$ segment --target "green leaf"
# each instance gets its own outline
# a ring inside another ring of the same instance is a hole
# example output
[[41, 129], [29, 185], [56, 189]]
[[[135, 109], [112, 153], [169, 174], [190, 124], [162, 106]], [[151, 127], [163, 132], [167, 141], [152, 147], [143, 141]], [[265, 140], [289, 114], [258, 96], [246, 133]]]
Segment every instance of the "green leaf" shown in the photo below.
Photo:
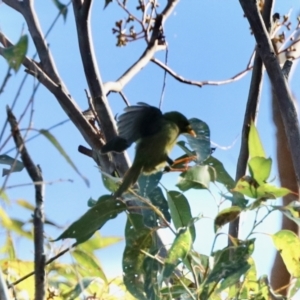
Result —
[[282, 187], [278, 187], [265, 183], [267, 184], [260, 185], [257, 189], [257, 193], [258, 197], [263, 197], [267, 199], [273, 199], [286, 196], [287, 195], [291, 193], [295, 194], [290, 190], [286, 188]]
[[162, 276], [164, 277], [162, 278], [167, 278], [171, 276], [177, 265], [178, 265], [179, 261], [185, 259], [192, 246], [193, 241], [191, 233], [189, 227], [183, 227], [181, 228], [180, 228], [178, 233], [169, 251], [168, 252], [167, 259], [166, 257], [165, 262]]
[[248, 146], [249, 148], [249, 154], [251, 158], [256, 157], [266, 157], [264, 149], [260, 139], [259, 134], [252, 120], [250, 127], [249, 136]]
[[4, 190], [0, 188], [0, 197], [3, 201], [4, 200], [5, 203], [8, 204], [10, 203], [10, 201], [7, 195]]
[[211, 154], [210, 135], [210, 130], [207, 124], [199, 119], [193, 118], [189, 120], [189, 121], [192, 127], [196, 134], [196, 137], [190, 136], [192, 135], [186, 134], [184, 135], [186, 138], [191, 149], [195, 151], [197, 158], [197, 162], [201, 163], [207, 159]]
[[191, 223], [192, 219], [191, 211], [189, 203], [185, 196], [181, 193], [177, 191], [167, 191], [167, 198], [171, 215], [172, 220], [176, 229], [178, 230], [180, 228], [186, 227], [190, 227], [190, 231], [192, 238], [193, 241], [195, 241], [196, 235], [194, 224]]
[[171, 222], [171, 216], [169, 212], [169, 208], [168, 203], [164, 196], [161, 188], [160, 187], [156, 187], [149, 195], [149, 198], [152, 204], [156, 206], [162, 213], [167, 221], [170, 222]]
[[73, 162], [65, 151], [57, 140], [49, 131], [45, 130], [39, 130], [39, 132], [49, 140], [52, 144], [59, 152], [65, 159], [77, 174], [83, 179], [87, 186], [89, 186], [89, 182], [87, 178], [81, 174]]
[[[212, 282], [217, 283], [224, 279], [228, 283], [233, 284], [233, 282], [239, 280], [240, 276], [244, 274], [249, 270], [250, 266], [248, 260], [253, 251], [254, 247], [254, 239], [251, 239], [244, 242], [237, 246], [231, 246], [224, 249], [219, 252], [216, 258], [215, 264], [212, 270], [208, 276], [205, 282], [207, 284]], [[222, 289], [226, 288], [227, 284], [223, 284]]]
[[257, 198], [258, 196], [257, 191], [258, 185], [256, 181], [252, 178], [249, 176], [244, 176], [240, 179], [239, 179], [234, 189], [232, 189], [233, 192], [237, 192], [252, 198]]
[[297, 235], [291, 231], [287, 230], [281, 230], [272, 236], [274, 244], [276, 248], [279, 252], [282, 257], [282, 258], [289, 273], [294, 277], [300, 277], [300, 241]]
[[34, 211], [35, 207], [32, 204], [25, 200], [21, 199], [17, 200], [16, 202], [18, 205], [31, 211]]
[[129, 214], [125, 230], [126, 244], [123, 256], [123, 277], [124, 283], [127, 289], [132, 295], [138, 299], [143, 300], [147, 300], [145, 292], [144, 285], [141, 280], [141, 277], [143, 277], [145, 272], [143, 267], [146, 256], [141, 250], [147, 252], [151, 249], [153, 241], [153, 236], [152, 238], [153, 231], [149, 228], [145, 227], [143, 221], [143, 216], [136, 214]]
[[215, 232], [221, 227], [226, 224], [233, 221], [234, 220], [239, 216], [242, 211], [242, 210], [240, 207], [236, 206], [231, 206], [231, 207], [224, 209], [220, 212], [218, 214], [216, 217], [214, 222]]
[[286, 206], [271, 206], [274, 208], [279, 210], [280, 211], [287, 217], [291, 220], [295, 222], [299, 227], [300, 225], [300, 205], [299, 201], [292, 201]]
[[109, 174], [105, 173], [106, 172], [101, 171], [102, 177], [102, 181], [104, 185], [109, 191], [113, 193], [116, 192], [119, 187], [121, 180], [120, 178], [114, 177]]
[[28, 48], [28, 36], [24, 34], [14, 46], [8, 47], [3, 49], [3, 56], [7, 61], [10, 67], [15, 70], [16, 73], [19, 69], [26, 55]]
[[140, 174], [138, 181], [139, 187], [139, 193], [142, 197], [146, 197], [156, 188], [162, 177], [162, 172], [159, 172], [149, 175]]
[[209, 170], [209, 166], [203, 166], [197, 165], [180, 174], [179, 178], [179, 182], [175, 185], [182, 191], [186, 191], [192, 188], [197, 189], [207, 189], [209, 188], [209, 184], [211, 180], [211, 176]]
[[228, 190], [232, 189], [235, 185], [235, 181], [233, 179], [225, 169], [222, 163], [214, 157], [212, 156], [211, 156], [205, 161], [205, 165], [207, 165], [214, 169], [216, 174], [216, 181], [224, 185], [227, 189]]
[[251, 299], [252, 295], [258, 293], [258, 290], [259, 286], [257, 280], [257, 273], [255, 263], [253, 259], [254, 258], [249, 257], [248, 262], [250, 265], [251, 266], [247, 273], [245, 275], [244, 280], [241, 291], [240, 296], [241, 299]]
[[271, 158], [259, 157], [254, 157], [249, 160], [248, 164], [250, 173], [253, 178], [259, 183], [257, 184], [262, 184], [266, 182], [270, 175], [272, 163], [272, 159]]
[[77, 245], [77, 249], [81, 249], [88, 252], [92, 252], [96, 250], [105, 248], [106, 247], [111, 246], [123, 240], [123, 237], [105, 236], [101, 236], [98, 230], [93, 236], [93, 237], [84, 243], [83, 243], [78, 246]]
[[24, 166], [22, 162], [11, 157], [7, 155], [0, 155], [0, 164], [3, 164], [11, 166], [11, 169], [3, 169], [2, 174], [2, 176], [5, 176], [12, 172], [19, 172], [23, 170]]
[[96, 277], [88, 277], [86, 278], [82, 278], [79, 283], [75, 284], [77, 285], [69, 291], [63, 294], [62, 295], [64, 299], [73, 299], [77, 298], [80, 294], [84, 292], [84, 290], [88, 288], [90, 284], [91, 284], [96, 281], [98, 281], [98, 278]]
[[68, 10], [67, 5], [62, 4], [59, 0], [53, 0], [53, 1], [55, 5], [58, 9], [60, 13], [63, 17], [64, 21], [66, 21]]
[[74, 257], [78, 264], [78, 268], [83, 269], [85, 272], [86, 276], [92, 277], [91, 276], [99, 277], [108, 285], [108, 281], [104, 272], [97, 258], [92, 253], [85, 251], [84, 251], [79, 248], [77, 248], [70, 253]]
[[113, 198], [113, 196], [105, 195], [100, 197], [96, 205], [91, 208], [82, 216], [78, 220], [73, 223], [56, 239], [53, 241], [57, 241], [61, 239], [71, 238], [75, 238], [77, 243], [78, 244], [82, 243], [87, 240], [98, 230], [107, 222], [111, 219], [115, 218], [118, 214], [126, 210], [126, 205], [122, 202]]
[[113, 2], [113, 0], [105, 0], [104, 10], [108, 5], [109, 3]]

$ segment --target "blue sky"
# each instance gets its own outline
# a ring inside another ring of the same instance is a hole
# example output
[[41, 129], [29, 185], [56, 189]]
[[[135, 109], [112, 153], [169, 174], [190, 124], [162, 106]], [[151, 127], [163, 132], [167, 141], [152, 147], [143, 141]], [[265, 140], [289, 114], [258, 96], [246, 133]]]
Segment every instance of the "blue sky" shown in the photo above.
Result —
[[[165, 34], [168, 44], [168, 65], [177, 73], [189, 79], [217, 81], [227, 79], [245, 69], [255, 45], [254, 38], [249, 31], [249, 27], [238, 1], [191, 0], [180, 2], [166, 23]], [[221, 146], [229, 146], [238, 138], [235, 144], [227, 150], [217, 149], [215, 155], [234, 178], [240, 143], [239, 142], [251, 76], [251, 72], [238, 81], [226, 85], [198, 87], [182, 84], [167, 75], [165, 92], [162, 111], [179, 110], [189, 118], [195, 117], [204, 121], [209, 125], [211, 132], [211, 140]], [[45, 212], [47, 217], [66, 227], [84, 213], [87, 209], [87, 201], [90, 197], [95, 198], [107, 193], [102, 184], [100, 174], [92, 160], [78, 153], [77, 148], [80, 144], [86, 146], [85, 142], [73, 124], [69, 122], [52, 131], [79, 169], [90, 181], [89, 189], [84, 183], [46, 139], [40, 137], [28, 143], [28, 149], [35, 162], [40, 164], [46, 181], [72, 179], [74, 183], [62, 182], [46, 186]], [[111, 31], [115, 21], [126, 18], [126, 14], [114, 2], [103, 11], [104, 1], [94, 1], [92, 17], [92, 30], [98, 64], [104, 82], [117, 79], [141, 54], [145, 46], [143, 39], [121, 48], [115, 46], [116, 40]], [[47, 39], [60, 75], [68, 88], [72, 96], [84, 111], [88, 106], [84, 90], [87, 86], [79, 54], [72, 8], [70, 7], [66, 22], [60, 19]], [[194, 248], [205, 255], [210, 253], [213, 236], [213, 218], [217, 212], [218, 194], [213, 193], [214, 197], [207, 191], [186, 192], [191, 205], [194, 217], [200, 213], [208, 217], [197, 223], [197, 239]], [[158, 106], [163, 82], [163, 70], [150, 62], [123, 90], [131, 104], [141, 101]], [[35, 96], [34, 106], [33, 129], [45, 129], [67, 118], [54, 97], [41, 86]], [[275, 159], [274, 144], [274, 132], [270, 112], [270, 88], [268, 80], [264, 80], [258, 123], [258, 128], [267, 154]], [[16, 42], [22, 33], [27, 33], [27, 27], [21, 16], [2, 3], [0, 7], [0, 30], [4, 32], [11, 41]], [[124, 243], [119, 244], [99, 251], [99, 256], [106, 272], [111, 276], [121, 274], [121, 260]], [[264, 235], [257, 235], [255, 255], [259, 275], [267, 273], [273, 258], [265, 256], [266, 251], [273, 253], [272, 240]], [[5, 208], [11, 215], [26, 219], [30, 217], [27, 211], [16, 209], [14, 202], [21, 198], [34, 203], [34, 188], [31, 186], [6, 190], [13, 204]], [[36, 1], [35, 5], [43, 32], [47, 30], [57, 14], [57, 10], [52, 1]], [[12, 77], [1, 96], [0, 107], [3, 122], [6, 106], [11, 104], [24, 73], [22, 69]], [[126, 218], [124, 214], [105, 225], [101, 231], [101, 235], [110, 235], [123, 236], [124, 227]], [[29, 77], [14, 111], [17, 116], [21, 114], [28, 101], [35, 81]], [[296, 0], [278, 1], [275, 11], [285, 14], [293, 7], [292, 23], [296, 23], [295, 15], [299, 12], [299, 4]], [[257, 231], [271, 234], [277, 232], [280, 215], [273, 213]], [[125, 106], [120, 96], [112, 93], [108, 99], [114, 114], [121, 113]], [[33, 247], [27, 244], [24, 249], [22, 241], [17, 241], [16, 246], [19, 256], [32, 260]], [[30, 182], [27, 172], [11, 174], [8, 185], [12, 185]], [[166, 174], [163, 179], [163, 184], [170, 190], [174, 189], [178, 174]], [[293, 94], [298, 99], [300, 92], [299, 83], [299, 71], [295, 70], [291, 84]], [[246, 235], [252, 216], [248, 215], [243, 220], [242, 233]], [[1, 81], [7, 69], [5, 59], [0, 59]], [[57, 237], [60, 233], [47, 226], [46, 234], [53, 238]], [[168, 244], [172, 242], [173, 237], [170, 233], [162, 232]], [[164, 61], [166, 52], [158, 52], [155, 57]], [[225, 247], [226, 238], [224, 235], [216, 247]], [[28, 117], [22, 121], [21, 128], [28, 128]], [[33, 44], [30, 40], [29, 57], [34, 54]], [[277, 172], [274, 164], [271, 178], [276, 178]], [[172, 157], [176, 157], [182, 153], [175, 148]], [[14, 145], [10, 142], [1, 154]], [[131, 148], [129, 152], [131, 159], [134, 152]], [[212, 184], [212, 192], [216, 191]]]

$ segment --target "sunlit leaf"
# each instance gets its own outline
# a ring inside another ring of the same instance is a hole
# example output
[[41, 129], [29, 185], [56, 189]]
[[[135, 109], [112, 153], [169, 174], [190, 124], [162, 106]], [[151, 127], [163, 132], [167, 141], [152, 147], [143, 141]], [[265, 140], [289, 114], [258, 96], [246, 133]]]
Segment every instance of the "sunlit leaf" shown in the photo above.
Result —
[[34, 211], [35, 207], [30, 203], [27, 201], [23, 199], [20, 199], [15, 202], [18, 204], [18, 205], [31, 211]]
[[41, 129], [43, 130], [39, 130], [40, 133], [48, 139], [51, 143], [59, 152], [65, 159], [68, 163], [79, 176], [83, 179], [87, 186], [89, 186], [89, 182], [87, 178], [86, 177], [82, 175], [73, 162], [65, 151], [57, 140], [49, 131], [45, 130]]
[[250, 127], [249, 136], [248, 146], [249, 148], [249, 153], [251, 158], [256, 157], [266, 157], [264, 149], [260, 139], [259, 134], [252, 120]]
[[276, 248], [279, 252], [282, 257], [282, 258], [289, 273], [294, 277], [300, 277], [300, 242], [299, 238], [294, 232], [287, 230], [281, 230], [272, 236], [274, 244]]
[[24, 34], [14, 46], [8, 47], [3, 49], [3, 56], [7, 61], [10, 67], [16, 71], [16, 73], [19, 69], [24, 59], [27, 52], [28, 46], [28, 36]]
[[257, 184], [262, 184], [266, 182], [270, 175], [272, 163], [272, 159], [271, 158], [259, 157], [255, 157], [251, 158], [248, 163], [249, 169], [251, 176], [259, 183]]
[[93, 276], [101, 278], [107, 285], [108, 281], [104, 272], [97, 258], [92, 253], [85, 251], [81, 250], [80, 248], [76, 248], [76, 249], [72, 251], [72, 255], [75, 259], [77, 261], [78, 265], [80, 268], [85, 270], [87, 276], [93, 277]]
[[179, 182], [175, 185], [181, 190], [186, 191], [192, 188], [197, 189], [207, 189], [209, 188], [209, 184], [211, 180], [211, 176], [209, 170], [209, 166], [205, 165], [203, 166], [197, 165], [180, 174], [179, 178]]
[[2, 176], [6, 176], [8, 174], [12, 172], [19, 172], [23, 170], [24, 166], [22, 162], [11, 157], [7, 155], [0, 155], [0, 164], [3, 164], [11, 166], [11, 169], [3, 169], [2, 174]]
[[257, 189], [257, 193], [258, 197], [266, 197], [272, 199], [283, 197], [291, 193], [295, 194], [290, 190], [286, 188], [282, 187], [277, 187], [267, 183], [260, 185]]
[[98, 281], [99, 279], [96, 277], [87, 277], [89, 278], [84, 278], [80, 279], [80, 282], [76, 284], [74, 288], [73, 288], [69, 291], [68, 292], [63, 294], [64, 299], [74, 299], [78, 297], [83, 291], [89, 287], [89, 285], [93, 283], [94, 281]]
[[242, 210], [240, 207], [236, 206], [231, 206], [231, 207], [224, 209], [220, 212], [218, 214], [215, 219], [214, 223], [215, 227], [215, 232], [221, 227], [226, 224], [233, 221], [234, 220], [239, 216], [242, 211]]
[[286, 206], [271, 206], [276, 209], [277, 209], [282, 212], [285, 216], [292, 220], [299, 226], [300, 226], [300, 205], [299, 201], [292, 201]]
[[95, 231], [99, 230], [103, 225], [111, 219], [115, 218], [118, 214], [126, 210], [126, 205], [122, 202], [113, 198], [112, 196], [107, 195], [100, 197], [96, 205], [91, 208], [83, 215], [76, 221], [69, 226], [55, 241], [62, 239], [71, 238], [75, 238], [78, 244], [83, 242], [89, 239], [93, 235]]
[[239, 179], [236, 185], [232, 191], [234, 192], [238, 192], [246, 196], [253, 198], [257, 198], [257, 190], [258, 186], [256, 181], [252, 178], [249, 176], [244, 176], [240, 179]]
[[194, 224], [191, 224], [192, 216], [190, 206], [188, 201], [186, 197], [181, 193], [177, 191], [167, 191], [167, 198], [171, 215], [172, 220], [176, 229], [178, 230], [180, 228], [186, 227], [190, 227], [190, 231], [192, 238], [193, 242], [194, 241], [196, 237], [196, 233], [195, 229]]
[[189, 227], [182, 227], [184, 228], [180, 228], [178, 233], [168, 253], [167, 257], [165, 261], [163, 272], [163, 278], [167, 278], [170, 277], [175, 269], [179, 262], [179, 260], [183, 260], [186, 257], [192, 246], [192, 242], [193, 242], [191, 233], [190, 232]]

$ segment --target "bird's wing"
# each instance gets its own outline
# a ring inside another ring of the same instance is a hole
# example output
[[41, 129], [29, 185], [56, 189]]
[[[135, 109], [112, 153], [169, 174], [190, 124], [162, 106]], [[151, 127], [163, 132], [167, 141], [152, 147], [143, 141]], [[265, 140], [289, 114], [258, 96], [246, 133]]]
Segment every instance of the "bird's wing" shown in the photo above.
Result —
[[118, 125], [119, 136], [127, 140], [128, 143], [131, 144], [136, 141], [143, 137], [149, 136], [155, 134], [160, 130], [163, 119], [162, 113], [159, 108], [154, 107], [142, 102], [138, 102], [137, 105], [130, 106], [125, 108], [125, 112], [118, 118], [117, 126]]

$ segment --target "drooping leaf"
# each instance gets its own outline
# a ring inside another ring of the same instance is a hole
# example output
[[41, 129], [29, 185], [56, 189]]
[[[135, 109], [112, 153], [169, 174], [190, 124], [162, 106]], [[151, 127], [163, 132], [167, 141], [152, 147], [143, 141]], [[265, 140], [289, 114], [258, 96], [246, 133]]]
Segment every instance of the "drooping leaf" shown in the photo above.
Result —
[[194, 224], [191, 223], [192, 219], [192, 216], [190, 206], [187, 199], [186, 198], [183, 194], [177, 191], [167, 191], [167, 198], [171, 215], [172, 220], [176, 229], [178, 230], [180, 228], [186, 227], [190, 227], [190, 231], [192, 238], [193, 241], [195, 241], [196, 235]]
[[252, 120], [250, 127], [249, 136], [248, 146], [249, 150], [249, 154], [251, 158], [256, 157], [266, 157], [264, 149], [260, 139], [259, 134]]
[[248, 163], [249, 169], [251, 176], [259, 183], [257, 184], [262, 184], [266, 182], [270, 175], [272, 163], [272, 159], [270, 158], [260, 157], [256, 156], [256, 157], [251, 158]]
[[236, 206], [231, 206], [231, 207], [224, 209], [220, 212], [218, 214], [215, 219], [214, 223], [215, 227], [215, 232], [221, 227], [226, 224], [233, 221], [234, 220], [239, 216], [242, 211], [242, 210], [240, 207]]
[[276, 209], [277, 209], [282, 212], [285, 216], [292, 220], [299, 226], [300, 226], [300, 205], [299, 201], [292, 201], [286, 206], [271, 206]]
[[84, 292], [84, 290], [88, 288], [90, 284], [91, 284], [94, 282], [100, 280], [96, 277], [86, 277], [88, 278], [84, 278], [80, 279], [80, 282], [79, 282], [70, 290], [62, 295], [64, 299], [76, 299], [80, 294]]
[[162, 213], [167, 221], [170, 222], [171, 222], [171, 216], [169, 212], [169, 208], [168, 203], [164, 196], [161, 188], [159, 187], [157, 187], [149, 194], [149, 198], [152, 204], [156, 206]]
[[180, 228], [178, 233], [169, 251], [167, 257], [165, 261], [163, 272], [163, 278], [167, 278], [171, 276], [177, 265], [178, 265], [179, 261], [185, 259], [192, 246], [193, 241], [191, 233], [189, 227], [184, 227]]
[[57, 140], [48, 130], [42, 130], [44, 129], [38, 131], [48, 139], [51, 143], [59, 152], [65, 159], [68, 163], [79, 176], [83, 179], [87, 186], [89, 186], [89, 182], [87, 178], [86, 177], [82, 175], [73, 162], [65, 151]]
[[98, 231], [93, 235], [94, 236], [84, 243], [81, 244], [77, 246], [77, 249], [81, 249], [84, 251], [88, 252], [92, 252], [96, 250], [105, 248], [113, 245], [123, 240], [123, 237], [105, 236], [101, 236], [100, 232]]
[[27, 35], [23, 35], [15, 45], [7, 48], [3, 49], [3, 56], [7, 61], [10, 67], [16, 71], [16, 73], [19, 69], [24, 59], [27, 52], [28, 46], [28, 37]]
[[86, 276], [93, 277], [98, 277], [102, 279], [105, 283], [105, 284], [109, 284], [106, 276], [98, 260], [93, 253], [81, 250], [80, 248], [76, 248], [76, 249], [72, 251], [71, 255], [73, 256], [77, 263], [78, 264], [78, 268], [83, 269], [85, 272]]
[[229, 190], [233, 188], [234, 188], [235, 182], [233, 179], [225, 169], [223, 165], [219, 160], [212, 156], [211, 156], [205, 161], [205, 165], [208, 165], [215, 170], [216, 176], [215, 180], [220, 183], [222, 184]]
[[146, 256], [141, 250], [149, 252], [152, 246], [153, 240], [152, 234], [153, 234], [152, 230], [144, 225], [142, 216], [137, 214], [129, 214], [125, 230], [126, 246], [123, 255], [123, 277], [124, 283], [128, 291], [135, 297], [142, 300], [147, 300], [145, 289], [143, 282], [141, 282], [141, 277], [143, 277], [145, 273], [144, 267], [144, 261]]
[[3, 169], [2, 174], [2, 176], [6, 176], [8, 174], [12, 172], [19, 172], [23, 170], [24, 166], [22, 162], [11, 157], [7, 155], [0, 155], [0, 164], [3, 164], [11, 166], [11, 169]]
[[279, 252], [282, 258], [289, 273], [294, 277], [300, 277], [300, 242], [299, 238], [294, 232], [287, 230], [281, 230], [272, 236], [274, 244], [276, 248]]
[[209, 184], [211, 180], [211, 175], [209, 171], [209, 166], [205, 165], [204, 166], [198, 165], [192, 167], [186, 171], [180, 174], [179, 178], [179, 182], [175, 185], [182, 191], [186, 191], [192, 188], [197, 189], [207, 189], [209, 188]]
[[15, 202], [18, 204], [18, 205], [31, 211], [34, 211], [35, 207], [30, 203], [27, 201], [23, 199], [20, 199]]
[[107, 6], [109, 6], [107, 5], [113, 1], [114, 0], [105, 0], [104, 10]]
[[63, 17], [64, 21], [66, 21], [68, 10], [67, 5], [63, 4], [58, 0], [53, 0], [53, 1], [55, 5], [58, 9], [60, 13]]
[[96, 205], [91, 208], [83, 215], [76, 221], [69, 226], [55, 241], [62, 239], [71, 238], [75, 238], [77, 243], [78, 244], [82, 243], [87, 240], [98, 230], [107, 222], [111, 219], [117, 217], [117, 215], [126, 210], [126, 205], [122, 202], [113, 198], [113, 196], [105, 195], [100, 197]]

